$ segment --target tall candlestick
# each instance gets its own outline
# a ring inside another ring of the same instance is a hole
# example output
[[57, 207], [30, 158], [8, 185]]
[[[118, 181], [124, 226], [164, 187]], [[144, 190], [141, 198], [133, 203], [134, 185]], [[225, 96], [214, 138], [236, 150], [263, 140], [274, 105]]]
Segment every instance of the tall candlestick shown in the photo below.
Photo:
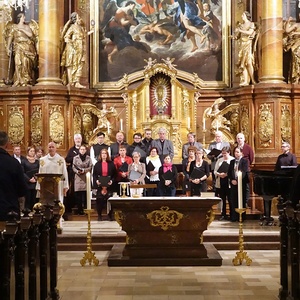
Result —
[[238, 185], [238, 208], [241, 209], [243, 208], [243, 200], [242, 183], [242, 172], [240, 171], [238, 171], [238, 179], [237, 177]]
[[190, 121], [190, 117], [188, 117], [187, 120], [187, 126], [189, 130], [191, 127]]
[[86, 194], [87, 202], [87, 209], [91, 209], [91, 181], [90, 172], [87, 172], [86, 175], [86, 190], [87, 196]]
[[120, 119], [120, 131], [123, 131], [123, 119]]

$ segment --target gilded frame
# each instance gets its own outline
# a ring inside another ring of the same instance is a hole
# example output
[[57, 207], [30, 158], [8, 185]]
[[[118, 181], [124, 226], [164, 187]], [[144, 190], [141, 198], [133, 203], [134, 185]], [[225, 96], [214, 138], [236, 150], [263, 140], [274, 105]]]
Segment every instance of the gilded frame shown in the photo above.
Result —
[[[90, 0], [90, 16], [91, 20], [95, 20], [95, 34], [93, 34], [90, 40], [90, 51], [91, 49], [90, 58], [90, 72], [92, 87], [101, 91], [110, 90], [122, 90], [127, 82], [132, 82], [144, 79], [144, 69], [147, 64], [146, 62], [140, 66], [140, 70], [129, 72], [122, 72], [121, 69], [120, 77], [115, 80], [101, 81], [100, 76], [101, 60], [100, 56], [101, 52], [100, 47], [100, 23], [101, 21], [100, 16], [101, 14], [100, 7], [104, 0]], [[231, 60], [230, 56], [231, 48], [231, 44], [229, 34], [231, 26], [231, 15], [230, 0], [223, 0], [218, 2], [222, 5], [221, 27], [222, 33], [221, 39], [222, 41], [222, 47], [219, 59], [221, 62], [221, 70], [219, 74], [220, 80], [203, 80], [200, 74], [194, 71], [190, 72], [186, 70], [182, 70], [177, 66], [177, 78], [189, 82], [195, 82], [195, 78], [199, 77], [198, 86], [203, 89], [223, 89], [230, 86], [230, 72]], [[176, 58], [173, 64], [176, 65]], [[125, 75], [126, 80], [123, 79]], [[161, 62], [160, 60], [156, 62]], [[201, 67], [200, 62], [199, 65]]]

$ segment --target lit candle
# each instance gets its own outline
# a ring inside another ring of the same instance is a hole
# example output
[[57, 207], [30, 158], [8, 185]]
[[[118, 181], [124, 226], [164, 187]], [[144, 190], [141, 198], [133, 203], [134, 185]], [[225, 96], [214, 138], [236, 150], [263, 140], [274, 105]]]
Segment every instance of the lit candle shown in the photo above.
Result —
[[86, 175], [86, 188], [87, 198], [86, 196], [87, 200], [87, 209], [91, 209], [91, 181], [90, 172], [87, 172]]
[[238, 185], [238, 208], [241, 209], [243, 208], [243, 200], [242, 183], [242, 172], [240, 171], [238, 171], [238, 179], [237, 177]]
[[123, 131], [123, 119], [120, 119], [120, 131]]
[[203, 130], [207, 129], [206, 128], [205, 119], [203, 119]]
[[192, 128], [189, 126], [191, 125], [190, 122], [190, 117], [188, 117], [187, 120], [187, 125], [188, 129]]

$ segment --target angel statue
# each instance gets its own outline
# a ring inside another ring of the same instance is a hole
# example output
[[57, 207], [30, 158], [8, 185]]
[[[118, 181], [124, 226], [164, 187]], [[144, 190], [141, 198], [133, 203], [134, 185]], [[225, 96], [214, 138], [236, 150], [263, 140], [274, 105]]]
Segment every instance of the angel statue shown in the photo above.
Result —
[[228, 140], [232, 140], [231, 135], [230, 133], [231, 129], [230, 127], [231, 123], [224, 115], [230, 112], [234, 111], [234, 109], [240, 105], [238, 104], [231, 104], [220, 110], [220, 105], [225, 102], [225, 98], [219, 97], [221, 98], [216, 99], [212, 105], [211, 107], [205, 109], [203, 115], [203, 123], [204, 125], [207, 119], [211, 119], [211, 132], [214, 133], [217, 131], [221, 131], [227, 135], [228, 139]]
[[94, 133], [98, 131], [98, 130], [105, 131], [109, 134], [112, 128], [111, 124], [113, 120], [111, 119], [115, 119], [118, 115], [116, 110], [114, 106], [111, 106], [111, 107], [107, 109], [106, 104], [103, 104], [102, 109], [100, 109], [96, 106], [92, 104], [88, 103], [84, 103], [80, 105], [85, 110], [90, 112], [96, 116], [97, 116], [98, 120], [97, 126], [93, 131]]
[[[7, 55], [9, 56], [8, 75], [5, 84], [13, 84], [14, 87], [23, 86], [33, 85], [35, 76], [34, 77], [34, 72], [37, 67], [38, 24], [32, 19], [29, 23], [25, 23], [25, 14], [20, 12], [17, 16], [17, 21], [15, 25], [10, 21], [5, 25], [4, 34], [5, 43]], [[13, 62], [15, 66], [14, 71], [13, 80], [11, 81], [10, 75]]]
[[242, 15], [243, 22], [239, 23], [235, 31], [235, 36], [231, 37], [239, 41], [238, 50], [238, 61], [236, 64], [236, 75], [240, 77], [240, 86], [248, 86], [252, 80], [252, 84], [255, 84], [256, 82], [254, 78], [254, 71], [257, 67], [256, 51], [259, 34], [258, 26], [253, 22], [251, 22], [251, 16], [249, 12], [245, 11]]
[[70, 19], [65, 25], [62, 31], [61, 36], [62, 49], [61, 66], [65, 68], [63, 72], [62, 79], [64, 85], [72, 86], [79, 88], [84, 88], [86, 87], [80, 84], [80, 79], [85, 61], [86, 57], [86, 43], [85, 45], [86, 36], [94, 32], [94, 28], [87, 33], [82, 20], [78, 13], [74, 12], [71, 15]]

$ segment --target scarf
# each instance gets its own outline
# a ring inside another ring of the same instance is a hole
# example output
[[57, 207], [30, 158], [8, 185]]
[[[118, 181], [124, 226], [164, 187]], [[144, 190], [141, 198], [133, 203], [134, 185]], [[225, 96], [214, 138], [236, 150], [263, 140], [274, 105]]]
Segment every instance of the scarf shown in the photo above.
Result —
[[149, 154], [148, 159], [153, 161], [154, 160], [158, 159], [159, 157], [159, 155], [154, 156], [150, 156]]
[[86, 154], [83, 155], [79, 154], [79, 156], [83, 163], [83, 160], [84, 162], [86, 158]]
[[163, 166], [163, 172], [166, 173], [167, 171], [171, 171], [172, 173], [172, 164], [168, 164], [164, 163]]

